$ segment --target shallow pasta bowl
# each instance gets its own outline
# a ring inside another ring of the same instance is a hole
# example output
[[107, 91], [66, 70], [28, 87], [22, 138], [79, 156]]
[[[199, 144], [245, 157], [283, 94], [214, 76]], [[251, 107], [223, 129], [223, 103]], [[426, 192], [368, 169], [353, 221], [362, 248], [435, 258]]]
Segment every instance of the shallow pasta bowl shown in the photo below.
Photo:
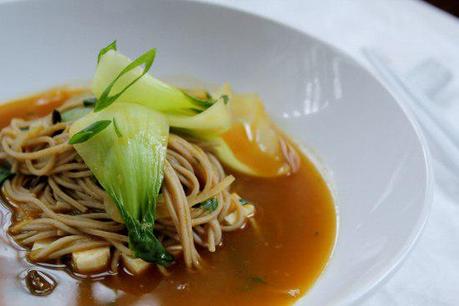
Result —
[[298, 301], [298, 305], [342, 305], [359, 299], [384, 280], [403, 260], [419, 235], [427, 217], [430, 198], [430, 177], [425, 149], [418, 129], [411, 118], [391, 95], [370, 73], [340, 52], [320, 41], [286, 26], [243, 12], [201, 3], [173, 1], [72, 1], [66, 2], [47, 0], [10, 2], [0, 4], [0, 66], [3, 70], [0, 74], [0, 100], [5, 100], [67, 82], [86, 80], [93, 72], [93, 56], [103, 44], [116, 38], [128, 54], [156, 46], [162, 59], [155, 68], [159, 75], [192, 76], [217, 84], [229, 81], [237, 91], [256, 91], [263, 97], [268, 110], [275, 120], [316, 162], [328, 180], [335, 197], [339, 222], [337, 242], [327, 268], [311, 290]]

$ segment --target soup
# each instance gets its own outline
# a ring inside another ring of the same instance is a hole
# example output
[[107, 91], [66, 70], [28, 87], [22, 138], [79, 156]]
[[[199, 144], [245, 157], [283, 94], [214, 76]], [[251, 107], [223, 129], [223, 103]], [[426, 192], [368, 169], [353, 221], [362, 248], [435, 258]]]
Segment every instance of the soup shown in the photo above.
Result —
[[257, 95], [234, 93], [228, 84], [211, 91], [204, 89], [179, 89], [147, 74], [155, 57], [155, 49], [149, 50], [133, 61], [117, 51], [115, 42], [100, 50], [91, 89], [57, 88], [41, 94], [0, 106], [0, 179], [3, 201], [0, 258], [0, 286], [2, 303], [27, 304], [31, 303], [85, 305], [291, 305], [310, 288], [323, 270], [330, 255], [335, 237], [335, 213], [332, 198], [325, 182], [317, 170], [273, 123]]
[[[334, 243], [336, 218], [332, 198], [324, 180], [311, 162], [303, 158], [298, 172], [290, 176], [266, 179], [237, 174], [235, 188], [239, 194], [257, 204], [256, 228], [249, 225], [240, 232], [229, 233], [225, 237], [222, 246], [217, 253], [204, 255], [205, 271], [189, 273], [181, 263], [174, 267], [169, 278], [152, 269], [141, 276], [133, 276], [123, 270], [117, 275], [104, 275], [91, 278], [71, 277], [65, 269], [51, 269], [45, 266], [39, 267], [58, 282], [55, 291], [46, 298], [31, 296], [21, 278], [26, 270], [35, 267], [21, 256], [25, 253], [8, 238], [6, 232], [10, 223], [11, 214], [5, 205], [2, 210], [3, 226], [1, 256], [0, 285], [2, 304], [8, 304], [14, 300], [19, 304], [44, 302], [48, 305], [113, 305], [136, 304], [181, 305], [185, 304], [210, 305], [218, 301], [218, 305], [289, 305], [306, 292], [324, 269]], [[0, 106], [0, 116], [4, 128], [11, 119], [23, 117], [24, 105], [33, 105], [34, 113], [26, 116], [39, 116], [51, 111], [76, 92], [69, 90], [55, 90]]]

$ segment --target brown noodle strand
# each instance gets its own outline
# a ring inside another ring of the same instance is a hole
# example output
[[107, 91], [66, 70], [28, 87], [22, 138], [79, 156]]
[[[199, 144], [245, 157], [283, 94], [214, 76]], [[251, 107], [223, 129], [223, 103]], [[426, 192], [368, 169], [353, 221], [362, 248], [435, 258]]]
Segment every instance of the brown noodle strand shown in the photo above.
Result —
[[119, 263], [119, 261], [121, 253], [118, 249], [116, 249], [113, 254], [112, 259], [110, 266], [110, 269], [112, 273], [116, 273], [118, 269]]

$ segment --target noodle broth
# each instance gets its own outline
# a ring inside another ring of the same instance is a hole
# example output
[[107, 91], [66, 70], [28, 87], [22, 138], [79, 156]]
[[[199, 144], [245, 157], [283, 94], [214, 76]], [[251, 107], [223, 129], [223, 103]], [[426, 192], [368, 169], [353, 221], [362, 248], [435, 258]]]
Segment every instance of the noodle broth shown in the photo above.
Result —
[[[57, 281], [57, 286], [53, 293], [46, 297], [36, 297], [26, 291], [22, 277], [27, 269], [37, 267], [24, 259], [25, 253], [5, 234], [11, 222], [11, 213], [5, 205], [2, 209], [3, 232], [0, 253], [0, 304], [42, 303], [48, 305], [123, 305], [127, 304], [190, 305], [290, 305], [308, 290], [323, 270], [330, 255], [335, 237], [336, 218], [332, 197], [324, 180], [311, 162], [302, 157], [300, 170], [292, 175], [269, 179], [251, 177], [234, 173], [236, 180], [232, 186], [233, 190], [256, 205], [255, 222], [248, 222], [245, 228], [239, 231], [225, 233], [222, 244], [215, 253], [202, 251], [203, 267], [201, 271], [188, 272], [181, 260], [170, 268], [170, 277], [164, 277], [154, 268], [140, 276], [133, 276], [124, 270], [115, 275], [104, 274], [88, 277], [69, 275], [64, 267], [52, 268], [41, 265], [38, 269], [44, 271]], [[71, 91], [62, 89], [49, 92], [0, 106], [1, 127], [6, 126], [13, 117], [32, 118], [47, 114], [69, 97], [82, 91]]]

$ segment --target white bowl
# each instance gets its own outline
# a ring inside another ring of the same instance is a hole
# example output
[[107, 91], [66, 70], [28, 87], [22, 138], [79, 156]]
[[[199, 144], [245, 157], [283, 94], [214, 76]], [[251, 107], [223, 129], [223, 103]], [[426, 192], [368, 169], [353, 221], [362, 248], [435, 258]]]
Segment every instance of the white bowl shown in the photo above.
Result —
[[133, 56], [150, 47], [158, 48], [157, 61], [152, 69], [159, 75], [185, 75], [216, 83], [228, 81], [239, 91], [255, 91], [260, 93], [275, 121], [317, 157], [331, 183], [335, 195], [339, 218], [338, 238], [333, 255], [326, 270], [311, 290], [299, 301], [300, 305], [317, 305], [346, 304], [360, 298], [385, 279], [401, 262], [413, 245], [426, 220], [430, 197], [430, 181], [425, 148], [420, 140], [419, 130], [397, 102], [372, 75], [342, 53], [314, 38], [288, 27], [247, 13], [207, 4], [188, 2], [139, 0], [135, 1], [45, 1], [6, 2], [0, 6], [0, 101], [67, 82], [90, 79], [94, 69], [95, 56], [99, 48], [116, 38], [122, 50]]

